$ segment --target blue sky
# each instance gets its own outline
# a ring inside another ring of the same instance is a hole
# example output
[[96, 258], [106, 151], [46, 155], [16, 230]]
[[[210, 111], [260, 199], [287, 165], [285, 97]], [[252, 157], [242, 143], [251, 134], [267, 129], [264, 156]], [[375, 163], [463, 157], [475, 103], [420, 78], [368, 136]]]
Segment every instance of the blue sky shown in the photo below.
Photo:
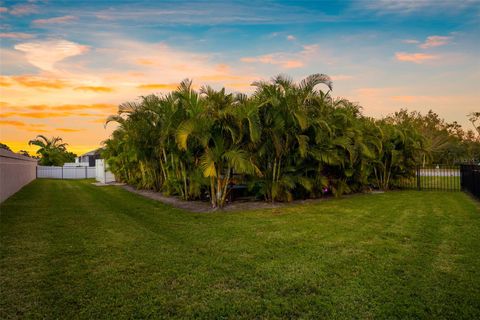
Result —
[[0, 53], [2, 125], [0, 133], [1, 139], [20, 149], [37, 131], [62, 136], [79, 150], [95, 147], [111, 133], [100, 124], [106, 115], [115, 111], [115, 104], [152, 92], [160, 93], [175, 87], [176, 83], [189, 76], [199, 85], [205, 83], [235, 91], [251, 92], [250, 82], [282, 73], [287, 74], [297, 80], [313, 73], [326, 73], [334, 79], [334, 95], [347, 98], [361, 104], [366, 115], [381, 117], [404, 107], [425, 112], [431, 109], [450, 121], [458, 121], [467, 128], [466, 113], [479, 110], [480, 68], [480, 1], [234, 1], [36, 1], [0, 1]]

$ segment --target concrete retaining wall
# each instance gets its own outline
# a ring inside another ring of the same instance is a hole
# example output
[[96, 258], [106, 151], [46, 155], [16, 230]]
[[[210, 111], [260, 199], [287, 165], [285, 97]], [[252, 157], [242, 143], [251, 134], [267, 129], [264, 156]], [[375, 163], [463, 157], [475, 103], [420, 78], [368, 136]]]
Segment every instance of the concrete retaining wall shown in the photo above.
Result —
[[19, 155], [4, 149], [0, 149], [0, 203], [18, 191], [24, 186], [36, 178], [36, 173], [37, 159], [33, 159], [25, 156]]

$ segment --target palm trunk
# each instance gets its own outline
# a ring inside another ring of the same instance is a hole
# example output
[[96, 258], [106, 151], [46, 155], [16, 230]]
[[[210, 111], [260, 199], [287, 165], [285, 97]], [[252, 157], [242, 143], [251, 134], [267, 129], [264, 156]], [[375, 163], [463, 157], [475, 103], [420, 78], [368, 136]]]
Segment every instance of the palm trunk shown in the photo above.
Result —
[[226, 199], [226, 198], [228, 191], [228, 187], [230, 179], [230, 173], [231, 169], [229, 165], [228, 169], [226, 179], [224, 179], [223, 184], [223, 192], [222, 197], [220, 203], [220, 207], [224, 207]]
[[215, 208], [216, 206], [216, 198], [215, 185], [215, 181], [214, 177], [210, 177], [210, 191], [211, 195], [210, 196], [211, 200], [212, 208]]
[[276, 159], [275, 157], [274, 162], [272, 174], [272, 178], [271, 193], [271, 201], [273, 204], [275, 200], [274, 189], [276, 181], [276, 172], [277, 164]]

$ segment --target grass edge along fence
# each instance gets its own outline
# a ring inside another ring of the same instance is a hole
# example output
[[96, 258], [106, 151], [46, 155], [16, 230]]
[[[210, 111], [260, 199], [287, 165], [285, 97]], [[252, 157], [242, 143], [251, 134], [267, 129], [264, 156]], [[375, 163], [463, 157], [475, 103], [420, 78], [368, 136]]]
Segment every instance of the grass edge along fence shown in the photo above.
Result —
[[480, 165], [473, 165], [463, 164], [460, 166], [461, 178], [461, 187], [462, 191], [465, 191], [471, 194], [480, 200]]

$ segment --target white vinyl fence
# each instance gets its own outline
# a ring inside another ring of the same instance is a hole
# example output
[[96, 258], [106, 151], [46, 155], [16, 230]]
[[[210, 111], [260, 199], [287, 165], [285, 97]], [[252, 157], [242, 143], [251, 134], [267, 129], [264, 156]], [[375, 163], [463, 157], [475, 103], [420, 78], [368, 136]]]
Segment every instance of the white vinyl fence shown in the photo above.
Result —
[[4, 149], [0, 149], [0, 202], [2, 202], [25, 186], [36, 178], [36, 168], [38, 160], [11, 152]]
[[71, 167], [49, 166], [37, 166], [37, 178], [43, 178], [66, 179], [79, 179], [94, 178], [96, 177], [95, 173], [95, 167]]
[[106, 184], [108, 183], [115, 182], [115, 177], [108, 169], [108, 167], [105, 163], [103, 159], [96, 159], [95, 162], [96, 167], [95, 165], [96, 170], [95, 177], [97, 181]]

